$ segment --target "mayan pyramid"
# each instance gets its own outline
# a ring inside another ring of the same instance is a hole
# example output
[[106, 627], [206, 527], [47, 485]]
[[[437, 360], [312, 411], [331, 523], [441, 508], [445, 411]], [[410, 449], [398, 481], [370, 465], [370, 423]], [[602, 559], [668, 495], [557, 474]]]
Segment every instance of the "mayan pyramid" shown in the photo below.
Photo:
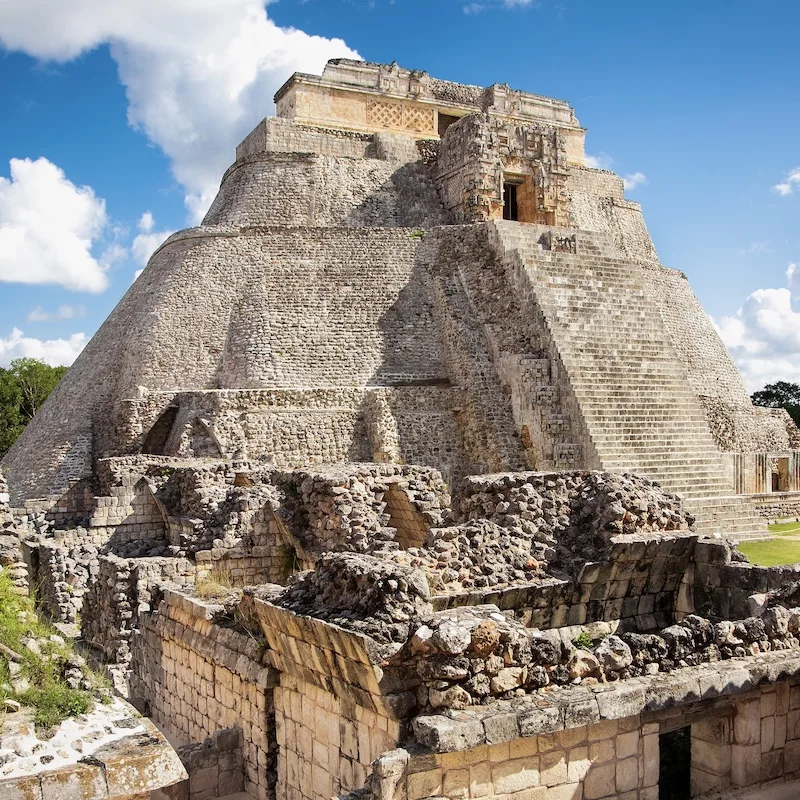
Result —
[[456, 84], [390, 65], [334, 59], [320, 76], [295, 73], [276, 94], [277, 117], [264, 119], [243, 141], [201, 226], [174, 234], [161, 246], [2, 464], [15, 501], [59, 497], [79, 481], [92, 479], [99, 458], [140, 453], [191, 458], [244, 458], [289, 467], [320, 463], [375, 461], [437, 466], [451, 483], [468, 474], [526, 470], [595, 469], [642, 474], [685, 496], [702, 530], [744, 537], [765, 530], [745, 494], [798, 490], [798, 432], [785, 413], [752, 407], [741, 377], [683, 273], [661, 266], [638, 204], [625, 198], [620, 176], [584, 165], [584, 130], [568, 103], [495, 85], [485, 88]]

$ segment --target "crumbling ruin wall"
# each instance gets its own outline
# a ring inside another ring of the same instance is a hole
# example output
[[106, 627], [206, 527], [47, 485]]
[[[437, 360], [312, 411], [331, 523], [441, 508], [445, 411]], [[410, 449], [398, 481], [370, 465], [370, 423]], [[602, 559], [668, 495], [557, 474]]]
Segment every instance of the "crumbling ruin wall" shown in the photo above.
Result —
[[401, 734], [396, 712], [403, 709], [404, 696], [386, 698], [379, 683], [381, 671], [375, 669], [368, 654], [369, 642], [360, 636], [308, 617], [304, 618], [256, 600], [254, 610], [269, 644], [269, 660], [280, 672], [279, 682], [274, 691], [277, 740], [280, 748], [277, 785], [282, 796], [324, 800], [334, 795], [362, 787], [372, 763], [380, 754], [397, 746]]
[[242, 728], [245, 790], [257, 800], [272, 800], [274, 796], [276, 747], [273, 702], [274, 672], [264, 661], [264, 641], [240, 628], [215, 625], [212, 619], [223, 612], [222, 607], [203, 603], [167, 590], [154, 612], [140, 615], [138, 628], [133, 639], [130, 685], [132, 698], [145, 704], [153, 721], [177, 741], [187, 744], [200, 742], [227, 728]]
[[0, 568], [8, 574], [17, 592], [27, 594], [29, 589], [28, 578], [28, 570], [23, 558], [20, 538], [22, 534], [22, 523], [15, 518], [10, 507], [10, 495], [8, 491], [8, 487], [2, 472], [0, 470]]
[[[796, 676], [790, 682], [751, 688], [730, 670], [725, 674], [737, 684], [718, 693], [711, 687], [724, 687], [723, 675], [711, 676], [698, 692], [710, 698], [697, 703], [699, 670], [693, 670], [695, 701], [672, 708], [667, 684], [644, 693], [640, 702], [620, 687], [597, 697], [603, 701], [601, 714], [591, 714], [582, 697], [566, 720], [549, 713], [554, 707], [498, 707], [485, 716], [463, 715], [455, 720], [439, 717], [419, 718], [414, 724], [417, 739], [433, 749], [435, 754], [415, 752], [412, 746], [387, 753], [376, 763], [368, 797], [416, 800], [435, 795], [456, 800], [465, 796], [484, 798], [531, 792], [545, 800], [580, 797], [586, 800], [613, 798], [651, 800], [658, 796], [660, 749], [659, 735], [690, 726], [692, 795], [729, 791], [794, 779], [800, 774], [797, 758], [800, 753], [800, 731], [796, 726], [800, 696]], [[683, 696], [686, 686], [675, 684], [675, 694]], [[738, 690], [737, 696], [719, 696]]]
[[444, 223], [444, 215], [438, 195], [424, 167], [419, 163], [399, 163], [373, 158], [344, 158], [305, 153], [271, 153], [252, 154], [239, 160], [224, 174], [219, 192], [203, 221], [203, 226], [234, 226], [281, 225], [305, 227], [396, 227], [427, 228]]

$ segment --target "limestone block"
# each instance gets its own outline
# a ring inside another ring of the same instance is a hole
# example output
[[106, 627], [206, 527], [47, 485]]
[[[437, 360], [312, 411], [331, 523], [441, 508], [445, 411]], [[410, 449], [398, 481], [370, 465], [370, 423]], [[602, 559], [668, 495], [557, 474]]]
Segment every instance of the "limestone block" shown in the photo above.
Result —
[[733, 745], [731, 749], [731, 782], [734, 787], [744, 787], [751, 786], [759, 782], [761, 773], [761, 752], [760, 745], [756, 743], [751, 745]]
[[752, 701], [737, 703], [734, 717], [733, 740], [738, 745], [753, 745], [758, 743], [760, 739], [761, 727], [760, 702], [752, 699]]
[[511, 760], [503, 763], [492, 765], [492, 780], [496, 794], [509, 794], [537, 787], [540, 783], [539, 758], [534, 756], [526, 758]]
[[593, 766], [588, 772], [584, 781], [584, 800], [602, 800], [600, 799], [614, 796], [616, 792], [616, 765], [612, 763], [598, 766]]
[[616, 786], [618, 792], [624, 792], [633, 790], [639, 785], [639, 767], [637, 758], [633, 757], [617, 761], [616, 767]]
[[406, 783], [408, 800], [422, 800], [424, 798], [441, 795], [443, 778], [441, 769], [436, 769], [423, 772], [413, 773], [408, 776]]

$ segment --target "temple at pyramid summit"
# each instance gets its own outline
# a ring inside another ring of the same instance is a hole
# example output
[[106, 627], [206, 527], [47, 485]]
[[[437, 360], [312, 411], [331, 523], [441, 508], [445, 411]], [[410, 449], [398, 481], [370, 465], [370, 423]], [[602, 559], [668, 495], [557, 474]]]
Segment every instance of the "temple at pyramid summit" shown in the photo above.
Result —
[[[638, 204], [626, 198], [622, 177], [586, 165], [583, 128], [569, 103], [496, 84], [484, 88], [445, 81], [396, 65], [337, 59], [317, 75], [295, 73], [275, 94], [276, 117], [264, 118], [242, 142], [201, 225], [174, 234], [163, 243], [0, 465], [0, 565], [52, 621], [74, 632], [153, 731], [153, 755], [171, 768], [143, 773], [158, 800], [209, 800], [242, 794], [261, 800], [608, 800], [699, 796], [757, 798], [767, 785], [800, 797], [800, 566], [764, 567], [749, 563], [736, 542], [767, 537], [769, 520], [800, 517], [800, 432], [784, 410], [755, 407], [729, 354], [682, 272], [661, 264]], [[90, 758], [57, 761], [76, 798], [145, 798], [147, 791], [96, 791]], [[0, 798], [29, 796], [3, 792], [17, 763], [0, 741]], [[48, 800], [43, 778], [30, 796]]]

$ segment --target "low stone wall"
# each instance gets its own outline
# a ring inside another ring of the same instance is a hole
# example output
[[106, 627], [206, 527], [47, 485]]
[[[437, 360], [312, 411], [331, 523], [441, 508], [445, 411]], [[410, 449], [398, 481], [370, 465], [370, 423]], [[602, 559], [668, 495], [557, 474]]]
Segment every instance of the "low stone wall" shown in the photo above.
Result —
[[760, 515], [770, 520], [800, 518], [800, 493], [796, 492], [774, 493], [751, 496], [751, 501]]
[[774, 591], [800, 579], [800, 565], [770, 568], [751, 565], [747, 562], [734, 560], [732, 556], [734, 552], [727, 543], [702, 540], [696, 544], [693, 562], [688, 566], [684, 580], [682, 608], [688, 608], [695, 613], [717, 620], [741, 619], [753, 613], [747, 599], [752, 595]]
[[203, 742], [179, 747], [177, 753], [189, 776], [187, 780], [173, 786], [154, 796], [151, 800], [212, 800], [244, 791], [243, 748], [242, 731], [237, 728], [218, 731]]
[[372, 798], [420, 800], [433, 796], [452, 798], [534, 797], [538, 800], [658, 800], [659, 736], [691, 725], [692, 794], [759, 786], [768, 782], [796, 779], [800, 773], [800, 660], [796, 653], [768, 654], [743, 662], [683, 670], [671, 676], [620, 682], [594, 692], [565, 688], [541, 697], [494, 704], [483, 712], [472, 710], [453, 716], [420, 717], [412, 723], [417, 744], [424, 748], [421, 752], [412, 745], [385, 754], [375, 764], [370, 786]]
[[276, 673], [263, 661], [265, 646], [263, 639], [234, 626], [215, 624], [214, 619], [225, 616], [221, 606], [186, 597], [166, 589], [156, 611], [139, 614], [139, 628], [133, 639], [130, 683], [132, 697], [145, 704], [154, 722], [168, 734], [187, 744], [202, 742], [219, 731], [235, 727], [242, 729], [245, 790], [257, 800], [270, 800], [274, 797], [276, 756], [273, 703], [273, 688], [277, 682]]

